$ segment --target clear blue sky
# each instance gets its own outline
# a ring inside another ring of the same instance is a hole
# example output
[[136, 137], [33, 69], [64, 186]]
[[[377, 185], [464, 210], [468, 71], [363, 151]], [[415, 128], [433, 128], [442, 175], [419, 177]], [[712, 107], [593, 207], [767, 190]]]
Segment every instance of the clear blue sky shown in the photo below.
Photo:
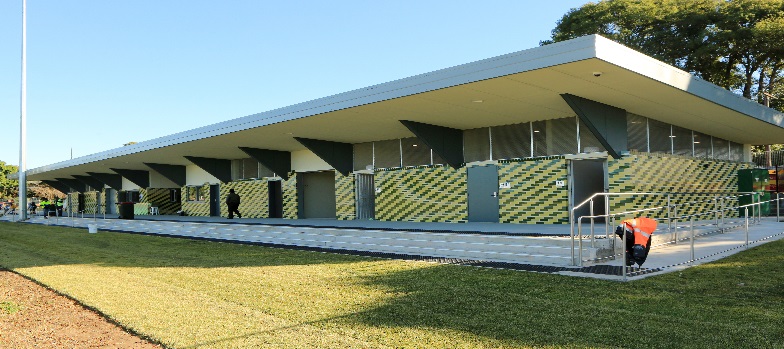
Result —
[[[127, 142], [145, 140], [401, 78], [538, 46], [539, 41], [548, 39], [557, 20], [571, 8], [580, 6], [588, 0], [521, 1], [413, 0], [379, 1], [145, 0], [28, 0], [28, 85], [27, 122], [28, 130], [27, 169], [71, 159], [71, 150], [74, 158], [118, 147]], [[19, 165], [19, 133], [21, 65], [21, 0], [0, 1], [0, 117], [2, 133], [0, 160]]]

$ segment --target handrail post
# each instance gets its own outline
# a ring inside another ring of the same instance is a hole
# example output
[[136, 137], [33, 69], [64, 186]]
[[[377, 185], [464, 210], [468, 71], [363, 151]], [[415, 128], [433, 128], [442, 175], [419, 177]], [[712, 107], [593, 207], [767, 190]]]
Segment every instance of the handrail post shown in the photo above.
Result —
[[725, 223], [725, 214], [726, 216], [725, 207], [725, 199], [722, 195], [721, 200], [721, 210], [720, 214], [721, 218], [721, 225], [723, 226]]
[[762, 213], [762, 197], [761, 193], [759, 193], [757, 194], [758, 202], [758, 215], [757, 224], [761, 223]]
[[[608, 192], [607, 194], [603, 194], [604, 198], [605, 209], [604, 214], [605, 212], [605, 232], [606, 238], [609, 238], [610, 233], [612, 230], [612, 226], [610, 218], [610, 208], [609, 201], [611, 197]], [[614, 246], [614, 241], [613, 239], [613, 245], [611, 246]]]
[[668, 229], [668, 233], [671, 233], [672, 228], [671, 213], [671, 194], [668, 193], [667, 196], [667, 213]]
[[719, 197], [715, 197], [717, 198], [714, 198], [714, 202], [715, 216], [716, 226], [719, 227], [720, 223], [719, 224], [720, 208], [719, 201]]
[[673, 239], [675, 244], [677, 244], [678, 239], [677, 235], [678, 211], [677, 205], [674, 205], [674, 222]]
[[691, 216], [690, 223], [690, 240], [691, 264], [693, 264], [695, 260], [694, 241], [694, 216]]
[[593, 198], [592, 198], [589, 204], [591, 220], [590, 218], [590, 225], [591, 243], [591, 247], [594, 248], [595, 246], [594, 225], [595, 222], [594, 217], [594, 202]]
[[571, 249], [571, 255], [572, 265], [576, 265], [575, 256], [575, 246], [574, 235], [575, 237], [574, 230], [575, 221], [574, 212], [574, 208], [570, 211], [569, 215], [570, 219], [570, 227]]
[[583, 259], [582, 252], [583, 248], [582, 241], [582, 229], [581, 220], [578, 220], [578, 246], [579, 266], [582, 267], [583, 265]]
[[748, 243], [749, 237], [748, 239], [749, 231], [749, 226], [748, 211], [748, 207], [749, 206], [745, 207], [745, 233], [746, 241], [745, 245], [747, 249], [748, 247]]

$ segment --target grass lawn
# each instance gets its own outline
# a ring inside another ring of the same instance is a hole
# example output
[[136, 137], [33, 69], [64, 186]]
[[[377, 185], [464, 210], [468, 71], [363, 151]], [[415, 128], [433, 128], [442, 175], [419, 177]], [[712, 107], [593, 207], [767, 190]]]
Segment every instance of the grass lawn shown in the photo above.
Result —
[[127, 327], [173, 348], [522, 348], [537, 347], [784, 348], [784, 240], [768, 243], [719, 261], [677, 272], [626, 283], [553, 275], [298, 251], [232, 244], [106, 232], [88, 235], [87, 230], [15, 223], [0, 223], [0, 266], [19, 272], [98, 310]]

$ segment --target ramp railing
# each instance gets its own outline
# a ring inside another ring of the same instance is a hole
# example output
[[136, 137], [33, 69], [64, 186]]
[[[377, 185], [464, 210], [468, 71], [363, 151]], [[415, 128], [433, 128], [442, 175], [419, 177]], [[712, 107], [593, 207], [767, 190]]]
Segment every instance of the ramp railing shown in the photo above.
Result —
[[[593, 258], [589, 261], [595, 262], [605, 259], [622, 259], [622, 265], [626, 265], [626, 253], [615, 253], [614, 225], [616, 220], [645, 216], [656, 216], [661, 228], [666, 223], [666, 230], [669, 235], [669, 240], [653, 245], [652, 248], [670, 244], [675, 244], [689, 240], [691, 245], [691, 257], [686, 263], [695, 262], [694, 249], [694, 238], [735, 228], [745, 227], [746, 241], [743, 247], [749, 244], [748, 225], [761, 222], [763, 204], [770, 203], [774, 205], [777, 221], [780, 221], [780, 205], [783, 198], [777, 195], [774, 199], [762, 201], [760, 192], [737, 192], [735, 193], [598, 193], [576, 206], [570, 211], [572, 250], [572, 264], [582, 266], [585, 261], [583, 257], [584, 240], [589, 240], [592, 248], [596, 246], [595, 220], [604, 220], [605, 234], [597, 236], [606, 240], [605, 246], [611, 248], [613, 252], [609, 256]], [[610, 197], [622, 197], [627, 195], [667, 196], [667, 205], [617, 212], [609, 212]], [[704, 194], [708, 198], [673, 204], [671, 198], [677, 195], [693, 195]], [[593, 214], [593, 200], [597, 198], [603, 198], [606, 204], [606, 214]], [[713, 207], [686, 214], [679, 214], [679, 209], [686, 206], [697, 207]], [[575, 212], [586, 204], [591, 208], [589, 215], [583, 215], [575, 218]], [[678, 223], [688, 222], [688, 234], [678, 230]], [[583, 222], [590, 222], [590, 231], [587, 235], [583, 233]], [[726, 221], [727, 216], [734, 215], [737, 211], [737, 221]], [[749, 198], [750, 203], [741, 205], [740, 202], [743, 197]], [[626, 279], [629, 268], [624, 268], [623, 278]], [[620, 239], [625, 247], [625, 235]], [[698, 229], [703, 230], [702, 234], [694, 232]], [[728, 206], [727, 202], [739, 202]]]

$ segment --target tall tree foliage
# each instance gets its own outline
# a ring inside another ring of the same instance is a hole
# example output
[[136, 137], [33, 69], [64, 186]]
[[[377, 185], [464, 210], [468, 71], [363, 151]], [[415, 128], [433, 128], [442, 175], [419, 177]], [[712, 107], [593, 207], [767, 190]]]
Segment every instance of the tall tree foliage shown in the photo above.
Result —
[[[783, 98], [784, 68], [784, 0], [601, 0], [569, 11], [559, 20], [550, 40], [541, 42], [542, 45], [592, 34], [599, 34], [689, 72], [706, 80], [764, 104], [767, 94]], [[784, 111], [784, 100], [771, 98], [770, 106]]]
[[19, 182], [16, 180], [9, 179], [8, 175], [18, 172], [18, 167], [13, 165], [9, 165], [2, 161], [0, 161], [0, 199], [6, 199], [16, 197], [18, 192]]

